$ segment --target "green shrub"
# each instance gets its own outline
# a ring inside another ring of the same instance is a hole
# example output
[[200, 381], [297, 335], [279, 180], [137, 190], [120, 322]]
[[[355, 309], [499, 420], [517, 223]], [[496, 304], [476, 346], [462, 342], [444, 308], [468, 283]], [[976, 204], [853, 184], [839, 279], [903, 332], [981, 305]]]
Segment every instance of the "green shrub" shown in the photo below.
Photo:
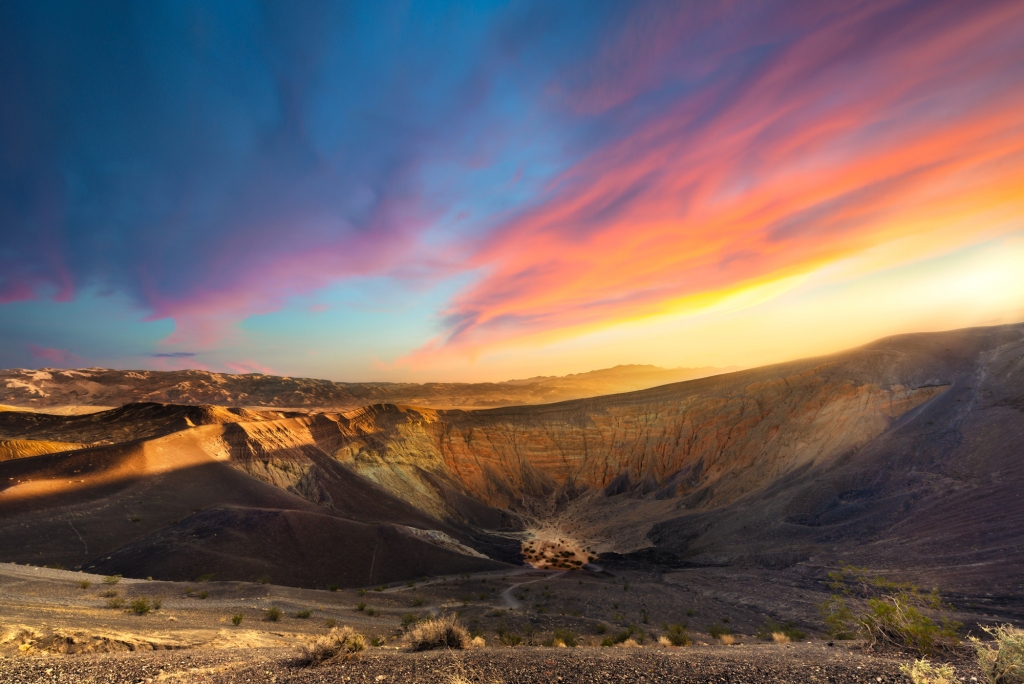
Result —
[[356, 605], [356, 610], [359, 611], [364, 611], [366, 608], [366, 604], [363, 602], [361, 602]]
[[959, 684], [961, 680], [956, 676], [954, 667], [947, 664], [933, 665], [925, 659], [915, 661], [912, 665], [901, 665], [900, 671], [907, 675], [913, 684]]
[[119, 573], [114, 575], [109, 575], [104, 577], [103, 582], [110, 585], [115, 585], [119, 582], [122, 577]]
[[331, 629], [337, 626], [337, 622], [336, 620], [332, 618], [327, 618], [324, 623], [326, 628]]
[[1007, 624], [991, 628], [982, 627], [993, 639], [994, 647], [983, 643], [976, 638], [971, 638], [976, 650], [980, 668], [991, 684], [1018, 684], [1024, 682], [1024, 631]]
[[781, 633], [790, 639], [796, 641], [802, 640], [806, 638], [806, 634], [798, 629], [793, 622], [779, 623], [770, 619], [763, 624], [758, 630], [755, 635], [760, 639], [767, 641], [773, 641], [773, 634]]
[[231, 620], [233, 625], [237, 626], [241, 624], [244, 618], [244, 613], [237, 613], [232, 616]]
[[205, 600], [209, 596], [209, 592], [204, 590], [205, 591], [200, 591], [197, 595], [199, 599]]
[[90, 588], [91, 584], [92, 583], [88, 580], [83, 580], [79, 582], [79, 586], [84, 590]]
[[686, 630], [687, 626], [684, 622], [677, 624], [665, 624], [666, 636], [673, 646], [685, 646], [691, 644]]
[[328, 587], [329, 591], [334, 592], [338, 591], [340, 587], [336, 584], [330, 584]]
[[607, 625], [603, 623], [597, 622], [592, 627], [592, 632], [597, 635], [601, 635], [606, 633], [608, 629]]
[[403, 628], [408, 629], [412, 625], [419, 621], [418, 616], [412, 613], [404, 614], [401, 621]]
[[365, 596], [366, 592], [366, 590], [365, 588], [361, 588], [358, 590], [358, 594], [360, 597]]
[[418, 598], [414, 598], [411, 602], [411, 605], [415, 607], [422, 606], [423, 606], [425, 601], [422, 597], [416, 597]]
[[576, 633], [570, 630], [562, 628], [554, 629], [554, 640], [562, 642], [568, 647], [576, 647], [578, 644]]
[[869, 610], [857, 620], [872, 645], [880, 643], [902, 648], [911, 648], [923, 654], [931, 654], [938, 650], [951, 650], [959, 645], [958, 629], [961, 624], [944, 618], [941, 624], [936, 623], [913, 604], [909, 594], [902, 592], [895, 595], [869, 600]]
[[631, 625], [624, 630], [614, 635], [607, 637], [602, 640], [602, 646], [608, 647], [623, 643], [630, 639], [639, 644], [643, 644], [646, 640], [646, 634], [635, 625]]
[[719, 640], [724, 635], [732, 635], [732, 630], [716, 623], [711, 625], [707, 629], [707, 633], [712, 637]]
[[99, 596], [105, 598], [109, 598], [116, 597], [119, 593], [115, 590], [111, 589], [100, 593]]
[[691, 608], [686, 611], [686, 615], [689, 617], [693, 617], [697, 615], [695, 610]]
[[275, 606], [269, 608], [264, 610], [264, 616], [262, 620], [270, 622], [275, 622], [279, 621], [282, 615], [281, 609]]
[[833, 595], [817, 607], [825, 622], [827, 632], [831, 638], [839, 640], [854, 638], [853, 614], [842, 597], [837, 595]]
[[141, 597], [130, 600], [129, 604], [129, 611], [137, 615], [144, 615], [150, 612], [152, 608], [151, 604], [148, 598], [144, 597]]
[[302, 619], [308, 619], [311, 615], [311, 610], [307, 609], [297, 611], [294, 615], [295, 618]]
[[201, 583], [211, 581], [214, 577], [214, 573], [207, 573], [200, 575], [196, 578], [196, 581]]
[[522, 642], [522, 637], [504, 630], [499, 634], [499, 638], [502, 644], [508, 646], [512, 647], [520, 645]]
[[119, 597], [112, 597], [107, 600], [106, 607], [113, 609], [118, 609], [123, 607], [125, 603], [124, 599]]

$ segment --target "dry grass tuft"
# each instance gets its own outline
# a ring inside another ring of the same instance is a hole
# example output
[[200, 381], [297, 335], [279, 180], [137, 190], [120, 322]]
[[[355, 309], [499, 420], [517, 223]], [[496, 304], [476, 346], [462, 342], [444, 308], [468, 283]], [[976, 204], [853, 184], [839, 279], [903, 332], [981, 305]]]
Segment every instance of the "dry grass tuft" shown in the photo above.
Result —
[[366, 648], [365, 637], [347, 626], [332, 628], [327, 634], [316, 637], [303, 646], [304, 659], [308, 665], [314, 666], [336, 658], [351, 659]]
[[657, 641], [658, 645], [664, 647], [668, 647], [672, 646], [672, 642], [668, 637], [664, 636], [660, 636]]
[[777, 644], [787, 644], [791, 642], [791, 640], [789, 636], [782, 632], [775, 632], [771, 633], [772, 640]]
[[640, 644], [632, 638], [629, 638], [624, 641], [618, 644], [617, 643], [617, 647], [624, 648], [636, 648], [640, 647]]
[[994, 640], [995, 649], [975, 638], [971, 638], [977, 652], [979, 665], [990, 684], [1016, 684], [1024, 682], [1024, 631], [1007, 624], [992, 628], [982, 627]]
[[719, 638], [722, 644], [727, 645], [732, 645], [736, 643], [736, 640], [734, 636], [730, 634], [722, 634]]
[[421, 651], [441, 648], [456, 649], [465, 649], [470, 642], [467, 632], [458, 622], [457, 618], [452, 614], [420, 623], [411, 633], [413, 651]]
[[954, 668], [947, 664], [934, 665], [926, 659], [916, 660], [912, 665], [901, 665], [900, 670], [909, 677], [913, 684], [958, 684], [962, 681], [956, 676]]

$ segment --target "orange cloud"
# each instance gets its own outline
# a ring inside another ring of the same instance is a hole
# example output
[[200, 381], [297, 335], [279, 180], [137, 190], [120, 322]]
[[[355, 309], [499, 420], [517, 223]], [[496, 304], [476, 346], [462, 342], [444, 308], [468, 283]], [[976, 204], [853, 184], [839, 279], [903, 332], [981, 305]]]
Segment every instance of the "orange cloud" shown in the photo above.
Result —
[[[448, 330], [403, 360], [417, 366], [443, 355], [467, 354], [534, 340], [551, 340], [650, 315], [690, 311], [751, 288], [810, 272], [886, 243], [909, 239], [935, 255], [1021, 228], [1024, 211], [1024, 4], [990, 3], [965, 13], [937, 3], [880, 31], [886, 7], [872, 3], [803, 34], [740, 82], [712, 82], [680, 99], [628, 135], [594, 153], [559, 177], [539, 204], [509, 221], [478, 250], [471, 263], [487, 275], [458, 296], [446, 312]], [[613, 105], [622, 98], [604, 91], [585, 102], [587, 107]], [[906, 254], [907, 262], [925, 256], [920, 251]]]

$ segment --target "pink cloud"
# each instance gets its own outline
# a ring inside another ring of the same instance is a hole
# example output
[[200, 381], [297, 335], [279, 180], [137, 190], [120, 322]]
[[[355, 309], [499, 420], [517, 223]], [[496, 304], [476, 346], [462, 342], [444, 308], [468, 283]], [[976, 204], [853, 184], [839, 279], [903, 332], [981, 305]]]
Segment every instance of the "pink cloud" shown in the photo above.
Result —
[[83, 364], [84, 360], [79, 356], [67, 350], [56, 348], [43, 347], [35, 344], [28, 344], [27, 347], [31, 355], [35, 358], [52, 364], [56, 367], [66, 368], [80, 366]]

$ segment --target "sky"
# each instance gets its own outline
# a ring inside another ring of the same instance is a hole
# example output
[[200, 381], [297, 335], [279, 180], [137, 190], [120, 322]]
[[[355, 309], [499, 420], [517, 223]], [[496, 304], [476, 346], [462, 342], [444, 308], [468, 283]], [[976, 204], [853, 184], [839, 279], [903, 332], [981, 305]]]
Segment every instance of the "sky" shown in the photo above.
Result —
[[0, 367], [195, 368], [349, 380], [477, 381], [572, 373], [629, 363], [681, 366], [752, 366], [837, 351], [893, 334], [1023, 321], [1024, 315], [1024, 5], [1019, 0], [584, 2], [41, 2], [13, 0], [0, 4]]

